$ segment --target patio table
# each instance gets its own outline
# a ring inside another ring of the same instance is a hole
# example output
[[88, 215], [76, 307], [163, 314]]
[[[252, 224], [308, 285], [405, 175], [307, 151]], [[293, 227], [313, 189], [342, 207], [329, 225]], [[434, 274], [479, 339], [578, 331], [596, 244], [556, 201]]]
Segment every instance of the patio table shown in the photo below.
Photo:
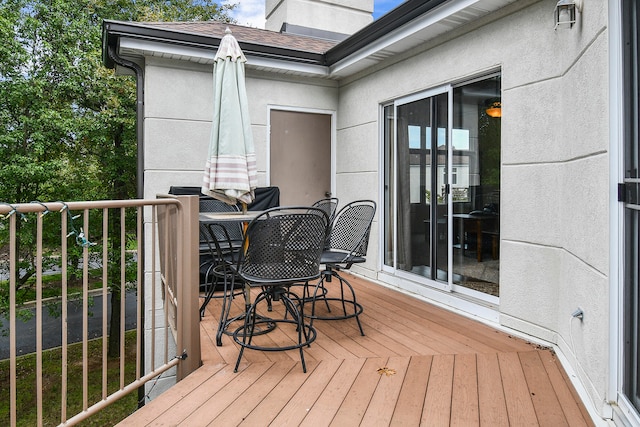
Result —
[[240, 222], [247, 223], [257, 217], [265, 211], [247, 211], [245, 212], [200, 212], [199, 217], [200, 222], [211, 223]]

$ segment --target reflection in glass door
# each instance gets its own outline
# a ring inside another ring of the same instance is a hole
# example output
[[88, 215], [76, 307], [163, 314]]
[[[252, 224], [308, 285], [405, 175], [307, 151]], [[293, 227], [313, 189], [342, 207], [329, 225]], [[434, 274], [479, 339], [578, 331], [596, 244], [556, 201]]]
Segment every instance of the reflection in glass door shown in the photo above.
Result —
[[396, 105], [397, 141], [396, 147], [397, 159], [396, 163], [397, 215], [397, 268], [433, 280], [448, 281], [447, 272], [448, 225], [447, 204], [447, 158], [448, 92]]
[[498, 75], [456, 87], [453, 92], [452, 167], [456, 174], [452, 177], [453, 277], [454, 290], [478, 296], [477, 292], [495, 297], [499, 297], [500, 195], [501, 139], [501, 123], [500, 76]]

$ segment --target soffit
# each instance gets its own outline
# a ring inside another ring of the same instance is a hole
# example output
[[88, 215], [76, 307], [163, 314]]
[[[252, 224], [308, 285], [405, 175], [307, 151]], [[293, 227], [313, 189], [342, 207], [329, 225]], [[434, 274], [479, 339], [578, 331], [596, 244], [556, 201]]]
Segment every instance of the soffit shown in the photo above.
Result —
[[[127, 37], [120, 37], [119, 52], [121, 57], [133, 60], [140, 57], [150, 57], [181, 61], [185, 61], [207, 65], [213, 64], [217, 46], [207, 48], [179, 45]], [[293, 61], [283, 55], [280, 59], [275, 55], [265, 56], [252, 54], [243, 49], [247, 60], [245, 68], [273, 73], [310, 77], [328, 78], [328, 67], [321, 65], [314, 61]]]
[[[389, 58], [411, 50], [435, 38], [464, 26], [517, 1], [518, 0], [453, 0], [444, 2], [403, 25], [397, 27], [367, 44], [367, 45], [337, 60], [328, 60], [331, 64], [329, 75], [333, 78], [340, 78], [355, 74], [379, 63]], [[338, 45], [332, 49], [337, 51], [342, 47]]]

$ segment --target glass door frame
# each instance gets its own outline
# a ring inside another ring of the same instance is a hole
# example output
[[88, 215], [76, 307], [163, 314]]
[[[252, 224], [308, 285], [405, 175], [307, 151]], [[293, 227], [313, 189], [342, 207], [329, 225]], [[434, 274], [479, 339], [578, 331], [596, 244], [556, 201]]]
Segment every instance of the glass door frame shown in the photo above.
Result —
[[[453, 245], [451, 244], [453, 235], [452, 208], [452, 195], [450, 189], [450, 172], [452, 168], [452, 154], [453, 104], [453, 85], [448, 84], [439, 87], [420, 92], [397, 99], [393, 102], [394, 118], [394, 131], [393, 158], [396, 163], [398, 159], [397, 147], [398, 143], [398, 107], [403, 105], [433, 97], [438, 95], [447, 94], [447, 127], [446, 131], [447, 143], [447, 172], [445, 176], [447, 215], [447, 282], [434, 280], [406, 271], [395, 268], [398, 264], [398, 215], [394, 214], [393, 229], [393, 243], [394, 251], [392, 268], [383, 264], [383, 270], [391, 271], [394, 275], [440, 290], [451, 292], [453, 288]], [[395, 212], [397, 212], [398, 200], [398, 191], [394, 189], [392, 205]], [[398, 168], [394, 166], [394, 172], [392, 178], [393, 186], [397, 189]], [[430, 267], [437, 268], [437, 264]]]
[[[617, 392], [618, 409], [630, 423], [640, 423], [640, 357], [638, 331], [640, 327], [639, 268], [639, 255], [640, 251], [639, 232], [640, 202], [638, 195], [640, 180], [638, 170], [640, 143], [640, 90], [638, 82], [640, 67], [640, 8], [632, 1], [610, 2], [614, 13], [622, 19], [619, 32], [612, 32], [612, 43], [619, 48], [611, 51], [620, 54], [619, 70], [611, 72], [612, 78], [617, 74], [622, 81], [622, 93], [611, 104], [613, 117], [622, 117], [622, 121], [617, 121], [619, 127], [612, 126], [612, 141], [623, 141], [616, 154], [616, 146], [612, 143], [611, 182], [618, 185], [618, 201], [612, 201], [614, 206], [619, 206], [619, 210], [613, 209], [612, 236], [616, 236], [614, 226], [619, 230], [618, 241], [612, 238], [612, 260], [618, 259], [617, 270], [612, 271], [612, 280], [618, 283], [618, 287], [611, 286], [612, 332], [611, 358], [613, 362], [612, 372], [618, 372], [611, 380], [609, 393], [613, 396]], [[615, 78], [610, 83], [617, 89]], [[619, 93], [612, 91], [614, 97]], [[615, 276], [620, 272], [620, 277]]]

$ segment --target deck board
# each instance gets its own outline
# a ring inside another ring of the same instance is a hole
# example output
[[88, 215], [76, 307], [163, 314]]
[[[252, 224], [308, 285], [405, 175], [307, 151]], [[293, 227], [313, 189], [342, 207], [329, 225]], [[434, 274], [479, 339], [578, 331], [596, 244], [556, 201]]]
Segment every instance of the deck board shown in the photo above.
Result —
[[249, 388], [243, 391], [242, 395], [223, 407], [219, 415], [212, 420], [210, 415], [204, 416], [204, 421], [210, 421], [211, 425], [225, 426], [238, 425], [254, 410], [258, 403], [271, 393], [274, 389], [297, 365], [297, 363], [290, 361], [286, 363], [274, 363], [272, 368], [268, 369], [255, 383], [251, 384]]
[[366, 359], [362, 358], [351, 358], [343, 361], [333, 377], [311, 408], [301, 424], [303, 426], [315, 427], [321, 425], [327, 425], [332, 420], [349, 390], [363, 366]]
[[497, 354], [477, 354], [477, 360], [478, 382], [478, 400], [480, 412], [479, 414], [480, 424], [485, 426], [504, 427], [509, 426], [508, 414], [507, 411], [503, 385], [500, 373], [500, 367], [498, 361]]
[[530, 394], [522, 368], [518, 353], [498, 353], [498, 357], [503, 384], [505, 391], [505, 397], [509, 419], [511, 425], [526, 426], [535, 426], [539, 425], [535, 410], [529, 394]]
[[477, 377], [476, 354], [459, 354], [455, 356], [452, 394], [451, 417], [451, 426], [468, 426], [479, 425], [478, 388]]
[[293, 397], [304, 383], [319, 365], [315, 363], [307, 365], [307, 374], [303, 373], [300, 368], [300, 364], [296, 363], [293, 369], [289, 371], [289, 375], [284, 379], [263, 399], [250, 412], [239, 425], [246, 426], [256, 426], [269, 425], [276, 417], [289, 400]]
[[451, 403], [453, 387], [454, 355], [450, 354], [434, 356], [428, 385], [425, 400], [421, 421], [421, 425], [438, 426], [446, 426], [450, 425], [451, 408]]
[[387, 366], [388, 370], [375, 371], [368, 373], [371, 375], [380, 375], [380, 380], [362, 420], [362, 425], [371, 426], [384, 426], [389, 425], [393, 415], [395, 407], [395, 402], [397, 402], [410, 361], [410, 357], [395, 356], [388, 359]]
[[530, 393], [531, 398], [540, 425], [558, 426], [559, 427], [568, 425], [558, 399], [544, 367], [540, 359], [538, 352], [524, 352], [519, 354], [525, 376]]
[[[355, 319], [313, 322], [318, 334], [316, 341], [303, 349], [308, 371], [303, 374], [298, 351], [274, 352], [245, 350], [238, 373], [232, 373], [238, 354], [238, 346], [229, 335], [224, 335], [222, 347], [214, 345], [221, 301], [212, 300], [200, 325], [203, 366], [122, 422], [122, 426], [162, 425], [325, 426], [377, 425], [482, 426], [562, 426], [592, 426], [593, 423], [553, 352], [490, 327], [392, 289], [349, 275], [364, 311], [360, 316], [365, 336], [361, 336]], [[297, 339], [295, 328], [279, 324], [277, 329], [257, 339], [264, 344], [292, 342]], [[244, 305], [240, 297], [233, 301], [232, 314], [241, 312]], [[283, 316], [283, 310], [275, 303], [271, 316]]]
[[342, 403], [330, 424], [337, 427], [355, 425], [359, 425], [367, 410], [370, 401], [377, 387], [380, 380], [380, 375], [371, 375], [371, 372], [377, 372], [378, 369], [386, 365], [388, 360], [387, 358], [374, 358], [367, 359]]
[[394, 426], [410, 426], [419, 424], [424, 404], [433, 356], [413, 356], [411, 359], [403, 380], [402, 388], [397, 400], [392, 418], [389, 425]]
[[319, 365], [299, 389], [296, 393], [282, 409], [278, 415], [273, 421], [273, 425], [282, 426], [289, 425], [294, 426], [300, 424], [321, 394], [339, 369], [343, 361], [336, 359], [324, 361]]
[[571, 386], [565, 372], [562, 369], [557, 359], [549, 351], [538, 351], [539, 355], [551, 382], [559, 402], [567, 420], [572, 420], [571, 425], [576, 427], [590, 425], [586, 420], [589, 420], [589, 416], [584, 405], [581, 405], [576, 391]]

